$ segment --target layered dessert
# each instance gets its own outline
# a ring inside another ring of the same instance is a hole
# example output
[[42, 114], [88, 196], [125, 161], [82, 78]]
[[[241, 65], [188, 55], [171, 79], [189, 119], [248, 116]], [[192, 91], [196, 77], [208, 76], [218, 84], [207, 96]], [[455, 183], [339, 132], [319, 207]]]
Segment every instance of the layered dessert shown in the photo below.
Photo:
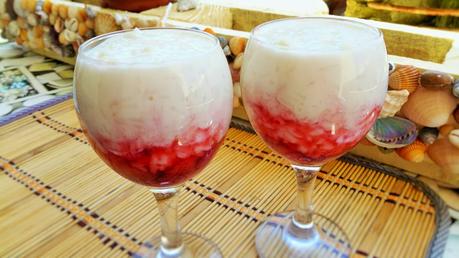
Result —
[[294, 163], [302, 165], [320, 165], [343, 154], [357, 144], [360, 139], [366, 134], [378, 116], [386, 95], [388, 71], [385, 46], [382, 37], [377, 30], [365, 25], [345, 20], [334, 20], [319, 18], [299, 18], [268, 23], [255, 29], [245, 52], [241, 75], [241, 81], [243, 101], [251, 122], [257, 132], [271, 148]]
[[77, 112], [84, 131], [91, 144], [100, 157], [119, 174], [137, 183], [154, 187], [167, 187], [180, 184], [189, 179], [201, 170], [213, 157], [224, 137], [229, 125], [232, 109], [232, 82], [226, 59], [216, 38], [208, 34], [195, 31], [172, 29], [151, 29], [117, 33], [107, 36], [101, 40], [88, 43], [80, 51], [75, 72], [75, 99]]

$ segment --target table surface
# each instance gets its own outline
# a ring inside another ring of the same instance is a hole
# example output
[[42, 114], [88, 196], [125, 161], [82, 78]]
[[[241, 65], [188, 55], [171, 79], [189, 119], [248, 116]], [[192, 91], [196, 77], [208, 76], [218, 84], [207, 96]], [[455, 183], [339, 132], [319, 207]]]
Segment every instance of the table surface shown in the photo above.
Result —
[[[159, 224], [155, 201], [151, 193], [145, 188], [125, 180], [109, 169], [91, 149], [79, 126], [71, 99], [37, 112], [0, 128], [0, 220], [0, 257], [21, 256], [127, 256], [136, 252], [144, 241], [159, 233]], [[254, 233], [258, 225], [270, 213], [291, 209], [295, 196], [295, 181], [293, 172], [286, 161], [270, 151], [256, 135], [232, 127], [216, 157], [202, 173], [186, 183], [181, 195], [179, 212], [184, 230], [199, 233], [215, 241], [220, 247], [225, 257], [243, 256], [255, 258]], [[319, 174], [315, 187], [315, 206], [317, 211], [336, 221], [347, 232], [357, 256], [400, 257], [423, 257], [436, 233], [436, 206], [423, 190], [406, 181], [349, 160], [344, 159], [327, 163]]]

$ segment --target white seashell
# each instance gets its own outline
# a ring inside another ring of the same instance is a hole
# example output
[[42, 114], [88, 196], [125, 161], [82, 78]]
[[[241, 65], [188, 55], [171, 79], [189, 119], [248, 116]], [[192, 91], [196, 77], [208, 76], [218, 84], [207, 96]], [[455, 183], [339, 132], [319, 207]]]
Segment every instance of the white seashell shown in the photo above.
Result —
[[32, 26], [36, 26], [38, 22], [37, 21], [37, 17], [33, 14], [28, 14], [27, 17], [27, 23]]
[[395, 116], [396, 113], [400, 111], [403, 105], [408, 101], [409, 91], [405, 89], [406, 90], [389, 90], [386, 95], [384, 104], [381, 112], [379, 117], [383, 118], [384, 117], [390, 117]]
[[78, 30], [78, 20], [75, 18], [70, 18], [72, 19], [65, 20], [64, 24], [65, 28], [73, 32], [77, 32]]
[[17, 37], [19, 35], [20, 31], [19, 27], [16, 21], [11, 21], [8, 25], [7, 29], [8, 31], [12, 36]]

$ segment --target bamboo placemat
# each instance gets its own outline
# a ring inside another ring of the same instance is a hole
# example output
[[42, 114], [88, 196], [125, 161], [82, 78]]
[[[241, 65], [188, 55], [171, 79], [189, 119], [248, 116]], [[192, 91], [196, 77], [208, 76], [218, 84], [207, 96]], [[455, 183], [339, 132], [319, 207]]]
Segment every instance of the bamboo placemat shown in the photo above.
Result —
[[[129, 256], [136, 252], [144, 241], [159, 233], [159, 220], [153, 195], [145, 188], [134, 184], [122, 178], [108, 168], [91, 149], [80, 129], [71, 99], [32, 114], [0, 128], [0, 257], [23, 256], [41, 257], [96, 256], [100, 257]], [[443, 250], [449, 223], [446, 207], [439, 197], [420, 182], [407, 176], [395, 169], [384, 167], [359, 158], [347, 156], [324, 166], [315, 185], [315, 206], [317, 211], [336, 221], [347, 233], [357, 256], [384, 257], [407, 257], [440, 256]], [[237, 123], [228, 132], [224, 145], [220, 149], [216, 157], [204, 171], [192, 180], [186, 183], [180, 199], [181, 222], [184, 230], [201, 234], [214, 240], [220, 247], [225, 257], [255, 257], [254, 233], [258, 225], [269, 213], [291, 209], [295, 196], [294, 174], [285, 160], [271, 152], [257, 136], [244, 128], [242, 123]]]

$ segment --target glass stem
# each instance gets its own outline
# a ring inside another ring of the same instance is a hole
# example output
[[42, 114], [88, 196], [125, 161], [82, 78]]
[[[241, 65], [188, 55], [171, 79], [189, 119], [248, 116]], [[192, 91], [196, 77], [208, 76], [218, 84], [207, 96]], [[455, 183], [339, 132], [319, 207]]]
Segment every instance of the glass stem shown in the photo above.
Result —
[[160, 249], [161, 257], [180, 257], [184, 250], [182, 239], [180, 226], [178, 222], [178, 214], [177, 210], [178, 204], [178, 193], [180, 188], [171, 188], [167, 189], [153, 189], [151, 190], [153, 193], [157, 202], [159, 210], [160, 222], [162, 234], [161, 235], [161, 244]]
[[306, 166], [292, 165], [292, 166], [296, 173], [297, 185], [297, 203], [295, 212], [293, 218], [293, 224], [299, 228], [303, 229], [312, 228], [314, 227], [313, 218], [313, 193], [314, 183], [317, 173], [320, 169], [320, 166]]

